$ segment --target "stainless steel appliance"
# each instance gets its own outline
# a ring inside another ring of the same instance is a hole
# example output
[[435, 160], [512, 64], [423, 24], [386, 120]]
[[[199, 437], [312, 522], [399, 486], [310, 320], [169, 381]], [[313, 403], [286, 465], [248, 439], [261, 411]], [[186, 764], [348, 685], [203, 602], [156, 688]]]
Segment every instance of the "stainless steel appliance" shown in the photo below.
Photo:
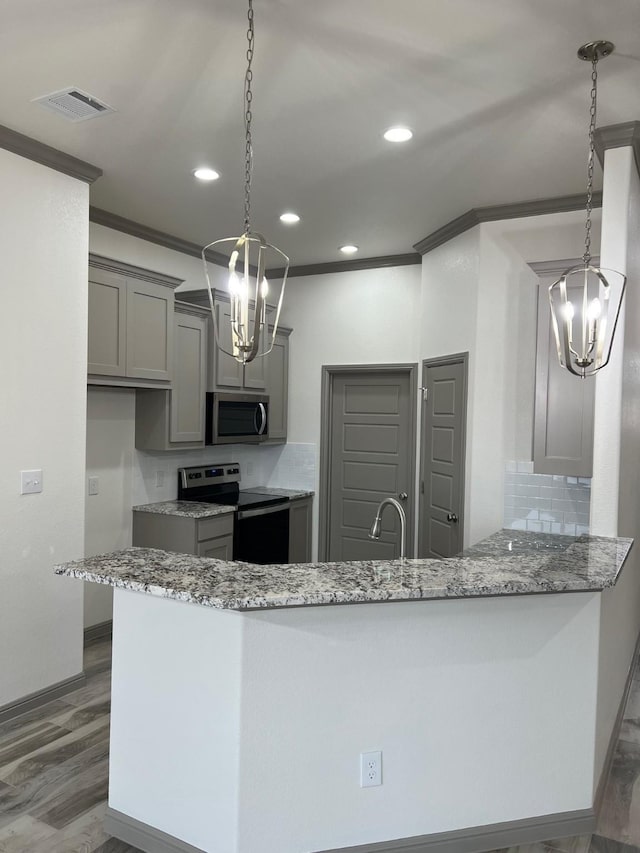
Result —
[[206, 394], [206, 445], [236, 443], [258, 443], [268, 439], [268, 423], [269, 397], [265, 395], [218, 392]]
[[226, 463], [190, 467], [178, 469], [178, 500], [235, 505], [233, 559], [262, 564], [288, 562], [289, 542], [289, 499], [247, 490], [240, 490], [240, 466], [236, 463]]

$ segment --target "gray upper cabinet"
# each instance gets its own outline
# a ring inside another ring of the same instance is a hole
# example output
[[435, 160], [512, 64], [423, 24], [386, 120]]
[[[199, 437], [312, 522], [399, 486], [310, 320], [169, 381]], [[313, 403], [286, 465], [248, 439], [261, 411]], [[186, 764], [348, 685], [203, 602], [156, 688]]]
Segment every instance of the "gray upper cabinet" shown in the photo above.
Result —
[[269, 396], [269, 439], [267, 443], [273, 444], [280, 443], [286, 443], [287, 435], [288, 389], [289, 339], [292, 330], [285, 327], [279, 327], [275, 338], [273, 350], [261, 360], [265, 364], [266, 372], [266, 391]]
[[135, 444], [138, 449], [155, 450], [187, 449], [204, 447], [207, 337], [208, 312], [194, 305], [176, 301], [173, 321], [174, 349], [172, 390], [138, 389], [136, 396]]
[[108, 272], [89, 267], [88, 317], [88, 373], [106, 376], [124, 376], [126, 372], [126, 306], [127, 292], [126, 279]]
[[106, 384], [133, 387], [148, 387], [169, 386], [173, 360], [173, 337], [174, 289], [181, 283], [179, 279], [92, 254], [89, 259], [88, 380], [90, 384]]
[[222, 347], [226, 352], [217, 347], [212, 327], [211, 330], [209, 352], [209, 391], [224, 390], [245, 390], [257, 392], [264, 392], [266, 385], [266, 375], [265, 358], [257, 358], [246, 365], [242, 365], [232, 356], [226, 353], [232, 351], [232, 340], [230, 320], [230, 303], [225, 297], [216, 293], [214, 303], [217, 314], [218, 329]]
[[176, 302], [176, 309], [174, 323], [174, 352], [173, 387], [171, 393], [171, 415], [170, 438], [171, 442], [196, 442], [204, 445], [205, 433], [205, 412], [207, 333], [207, 316], [194, 306]]
[[[537, 349], [536, 358], [535, 403], [533, 454], [535, 473], [592, 477], [593, 434], [595, 383], [593, 378], [581, 379], [570, 374], [559, 366], [555, 341], [551, 321], [548, 288], [562, 273], [551, 264], [531, 264], [539, 276]], [[580, 304], [578, 299], [573, 299], [574, 304]]]

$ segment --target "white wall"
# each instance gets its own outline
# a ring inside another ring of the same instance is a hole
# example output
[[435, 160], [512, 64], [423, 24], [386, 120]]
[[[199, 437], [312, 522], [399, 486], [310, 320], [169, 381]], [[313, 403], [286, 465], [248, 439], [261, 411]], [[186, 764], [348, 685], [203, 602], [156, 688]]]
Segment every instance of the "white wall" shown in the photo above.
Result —
[[[573, 212], [483, 223], [424, 256], [423, 262], [420, 359], [469, 351], [469, 373], [465, 505], [465, 545], [475, 542], [503, 526], [504, 472], [506, 460], [531, 460], [534, 395], [537, 277], [528, 266], [529, 262], [567, 258], [582, 254], [582, 212]], [[599, 249], [594, 238], [594, 253]]]
[[[0, 261], [6, 308], [0, 312], [0, 345], [3, 356], [2, 404], [0, 408], [0, 635], [0, 707], [82, 672], [82, 583], [54, 576], [52, 565], [83, 556], [86, 377], [88, 204], [90, 194], [87, 184], [0, 149]], [[44, 489], [40, 495], [20, 496], [20, 469], [42, 468]]]
[[599, 779], [640, 628], [640, 498], [638, 491], [638, 461], [640, 457], [640, 294], [636, 283], [640, 280], [640, 248], [638, 244], [640, 229], [640, 180], [631, 147], [607, 150], [605, 157], [601, 265], [626, 273], [629, 281], [611, 363], [597, 376], [594, 433], [594, 463], [591, 526], [594, 534], [630, 536], [636, 540], [621, 579], [614, 589], [606, 591], [602, 596], [599, 680], [597, 713], [595, 786]]
[[[321, 420], [321, 382], [323, 365], [349, 365], [418, 362], [418, 331], [417, 319], [420, 309], [420, 265], [293, 278], [286, 288], [286, 324], [294, 329], [290, 339], [288, 441], [312, 444], [319, 456]], [[317, 498], [314, 505], [313, 538], [313, 553], [317, 554], [319, 502]], [[314, 489], [318, 493], [319, 471], [317, 467]]]
[[[134, 455], [135, 409], [135, 391], [131, 389], [120, 389], [92, 386], [88, 388], [87, 409], [86, 477], [99, 477], [99, 495], [90, 495], [85, 488], [85, 555], [90, 556], [131, 546], [132, 516], [131, 512]], [[86, 628], [112, 619], [112, 588], [86, 582], [84, 593], [84, 623]]]
[[[588, 593], [467, 600], [374, 604], [231, 613], [116, 589], [110, 806], [205, 850], [233, 853], [291, 853], [331, 849], [590, 808], [598, 647], [599, 595]], [[381, 749], [383, 785], [363, 790], [359, 783], [359, 753]]]

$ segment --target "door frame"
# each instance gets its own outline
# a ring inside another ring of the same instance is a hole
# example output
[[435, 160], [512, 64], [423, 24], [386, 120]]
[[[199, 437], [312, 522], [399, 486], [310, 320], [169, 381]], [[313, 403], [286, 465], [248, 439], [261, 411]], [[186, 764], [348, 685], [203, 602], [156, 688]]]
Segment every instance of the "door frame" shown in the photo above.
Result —
[[467, 446], [466, 441], [467, 433], [468, 391], [468, 373], [469, 351], [422, 360], [422, 383], [421, 388], [422, 394], [420, 432], [420, 464], [419, 473], [418, 528], [418, 554], [422, 554], [424, 545], [423, 526], [424, 502], [425, 498], [424, 481], [426, 454], [426, 443], [423, 439], [426, 425], [426, 401], [423, 396], [426, 388], [426, 372], [429, 367], [434, 367], [461, 363], [463, 367], [463, 398], [462, 421], [462, 446], [461, 473], [462, 489], [460, 535], [462, 544], [464, 539], [466, 517], [465, 504], [466, 498], [466, 458]]
[[335, 378], [346, 373], [360, 373], [367, 375], [374, 372], [383, 373], [407, 373], [409, 380], [410, 406], [409, 414], [411, 431], [409, 469], [414, 472], [410, 485], [414, 499], [414, 511], [407, 514], [407, 552], [409, 556], [415, 552], [415, 519], [416, 469], [418, 370], [418, 363], [401, 363], [399, 364], [372, 364], [322, 365], [319, 485], [319, 516], [318, 543], [319, 561], [325, 561], [329, 550], [329, 509], [331, 454], [331, 432], [333, 383]]

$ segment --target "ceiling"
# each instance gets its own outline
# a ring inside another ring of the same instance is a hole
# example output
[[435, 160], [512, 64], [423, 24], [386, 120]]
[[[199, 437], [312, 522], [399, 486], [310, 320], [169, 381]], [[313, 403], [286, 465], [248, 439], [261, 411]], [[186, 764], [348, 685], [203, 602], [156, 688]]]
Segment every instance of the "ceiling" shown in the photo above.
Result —
[[[599, 126], [640, 119], [640, 3], [636, 0], [306, 0], [254, 0], [256, 35], [253, 136], [254, 151], [253, 224], [300, 265], [344, 260], [337, 247], [349, 242], [360, 246], [359, 258], [411, 252], [413, 244], [469, 208], [584, 192], [590, 68], [575, 56], [579, 44], [600, 37], [615, 42], [616, 53], [599, 64]], [[0, 43], [0, 123], [103, 168], [105, 174], [91, 188], [92, 205], [198, 244], [239, 233], [243, 215], [243, 82], [245, 59], [246, 6], [243, 0], [2, 0]], [[77, 86], [116, 108], [116, 114], [73, 124], [29, 101], [68, 86]], [[396, 146], [382, 140], [382, 132], [392, 124], [406, 124], [415, 131], [412, 141]], [[194, 181], [190, 171], [201, 163], [215, 167], [222, 177], [209, 185]], [[303, 217], [297, 226], [284, 226], [277, 217], [287, 209]]]

